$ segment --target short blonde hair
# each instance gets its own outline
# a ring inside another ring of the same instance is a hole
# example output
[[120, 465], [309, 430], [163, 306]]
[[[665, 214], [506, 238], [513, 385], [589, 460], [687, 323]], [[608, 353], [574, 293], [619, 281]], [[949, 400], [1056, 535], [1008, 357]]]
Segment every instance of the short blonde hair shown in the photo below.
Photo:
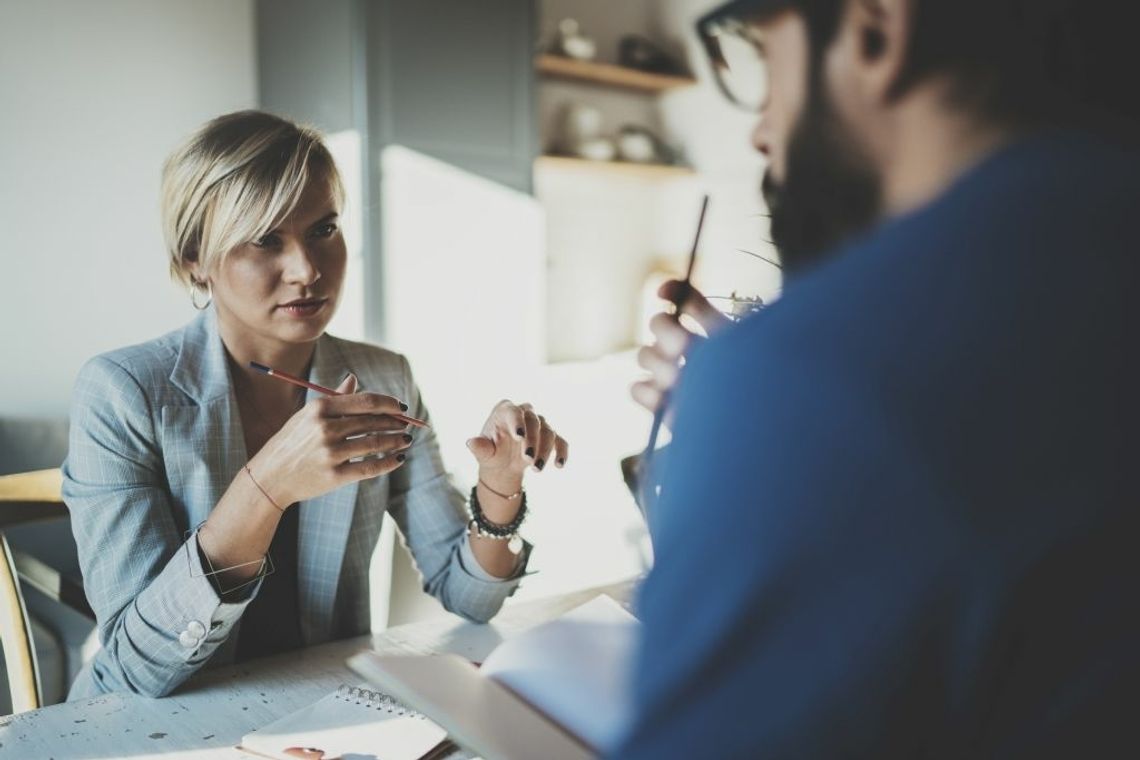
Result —
[[237, 246], [258, 239], [280, 224], [292, 211], [312, 178], [325, 178], [330, 184], [339, 211], [344, 201], [344, 186], [333, 160], [319, 132], [266, 112], [247, 110], [220, 116], [205, 124], [169, 156], [163, 168], [161, 213], [171, 275], [190, 289], [196, 285], [189, 268], [193, 261], [208, 272]]

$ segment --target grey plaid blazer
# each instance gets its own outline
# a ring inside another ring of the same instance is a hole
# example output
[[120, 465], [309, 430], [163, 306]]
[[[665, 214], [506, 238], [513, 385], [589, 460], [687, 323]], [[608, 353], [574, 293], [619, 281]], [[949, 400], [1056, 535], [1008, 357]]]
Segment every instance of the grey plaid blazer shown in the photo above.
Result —
[[[243, 433], [212, 306], [183, 328], [152, 341], [100, 355], [82, 367], [73, 395], [69, 452], [63, 468], [63, 494], [71, 514], [86, 593], [97, 617], [102, 649], [84, 666], [70, 692], [71, 699], [113, 691], [127, 691], [154, 696], [167, 694], [203, 666], [233, 662], [242, 613], [258, 589], [241, 601], [221, 600], [201, 570], [195, 532], [247, 460]], [[530, 545], [514, 578], [492, 579], [476, 562], [465, 537], [464, 496], [455, 489], [443, 467], [433, 431], [419, 431], [404, 466], [389, 475], [341, 488], [299, 504], [298, 575], [301, 637], [306, 645], [370, 631], [368, 568], [386, 510], [395, 519], [422, 575], [425, 590], [438, 598], [446, 608], [474, 621], [487, 621], [519, 584]], [[361, 388], [401, 398], [420, 419], [428, 416], [405, 357], [382, 348], [325, 336], [318, 341], [309, 377], [313, 382], [334, 388], [350, 370], [357, 375]]]

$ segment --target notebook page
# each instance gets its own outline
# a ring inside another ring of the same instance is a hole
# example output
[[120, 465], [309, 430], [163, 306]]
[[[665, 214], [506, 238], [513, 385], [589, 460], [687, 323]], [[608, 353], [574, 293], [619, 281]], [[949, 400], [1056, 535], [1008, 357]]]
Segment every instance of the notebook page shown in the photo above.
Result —
[[629, 721], [631, 710], [629, 695], [632, 660], [640, 623], [609, 596], [601, 595], [556, 619], [504, 641], [484, 662], [481, 672], [509, 688], [539, 710], [594, 748], [603, 750], [612, 747]]
[[328, 695], [317, 702], [244, 736], [240, 748], [272, 757], [293, 760], [284, 751], [291, 747], [307, 747], [323, 750], [327, 758], [350, 757], [354, 760], [417, 760], [446, 738], [446, 732], [434, 723], [416, 713], [408, 711], [386, 699], [379, 702], [358, 695], [372, 692], [342, 687], [338, 691]]

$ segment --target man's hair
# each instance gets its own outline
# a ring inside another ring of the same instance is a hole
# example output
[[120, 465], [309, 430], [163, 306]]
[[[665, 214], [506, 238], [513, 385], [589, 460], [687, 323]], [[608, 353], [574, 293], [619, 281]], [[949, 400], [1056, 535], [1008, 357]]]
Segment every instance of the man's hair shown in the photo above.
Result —
[[1136, 88], [1124, 80], [1133, 67], [1125, 58], [1126, 45], [1123, 31], [1130, 28], [1120, 10], [1132, 4], [1105, 0], [914, 0], [914, 13], [907, 65], [895, 89], [900, 93], [933, 74], [949, 73], [956, 84], [951, 93], [959, 105], [974, 109], [985, 117], [1014, 125], [1071, 124], [1117, 129], [1120, 121], [1135, 122], [1138, 114]]
[[[898, 97], [933, 76], [950, 76], [953, 105], [972, 110], [983, 118], [1014, 126], [1083, 126], [1112, 131], [1133, 140], [1140, 120], [1140, 98], [1133, 74], [1136, 65], [1130, 59], [1133, 26], [1127, 23], [1132, 4], [1115, 0], [913, 0], [913, 15], [906, 63], [892, 94]], [[833, 43], [846, 3], [842, 0], [742, 0], [739, 12], [765, 15], [787, 9], [797, 10], [805, 18], [816, 69], [821, 55]], [[879, 0], [849, 0], [874, 5]]]

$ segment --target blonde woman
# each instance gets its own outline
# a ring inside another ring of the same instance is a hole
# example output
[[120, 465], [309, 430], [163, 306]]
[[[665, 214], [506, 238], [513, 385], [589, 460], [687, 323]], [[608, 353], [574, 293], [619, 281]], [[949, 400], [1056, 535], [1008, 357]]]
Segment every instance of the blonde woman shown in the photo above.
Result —
[[[469, 496], [455, 490], [443, 469], [433, 428], [410, 428], [391, 414], [429, 418], [404, 356], [377, 347], [334, 338], [324, 332], [337, 307], [347, 260], [338, 220], [345, 195], [334, 163], [318, 134], [269, 114], [245, 110], [210, 121], [169, 158], [163, 172], [163, 221], [172, 275], [188, 286], [201, 314], [186, 326], [149, 342], [98, 356], [82, 368], [74, 393], [70, 450], [64, 469], [64, 496], [71, 513], [87, 595], [97, 615], [102, 648], [80, 673], [70, 692], [73, 699], [117, 690], [164, 696], [200, 669], [369, 631], [368, 567], [385, 511], [396, 520], [423, 577], [424, 588], [448, 609], [476, 622], [491, 618], [517, 586], [531, 549], [514, 534], [525, 513], [524, 472], [565, 465], [568, 446], [529, 405], [500, 402], [468, 446], [479, 463], [479, 483]], [[341, 395], [316, 394], [256, 372], [251, 361], [339, 390]]]

